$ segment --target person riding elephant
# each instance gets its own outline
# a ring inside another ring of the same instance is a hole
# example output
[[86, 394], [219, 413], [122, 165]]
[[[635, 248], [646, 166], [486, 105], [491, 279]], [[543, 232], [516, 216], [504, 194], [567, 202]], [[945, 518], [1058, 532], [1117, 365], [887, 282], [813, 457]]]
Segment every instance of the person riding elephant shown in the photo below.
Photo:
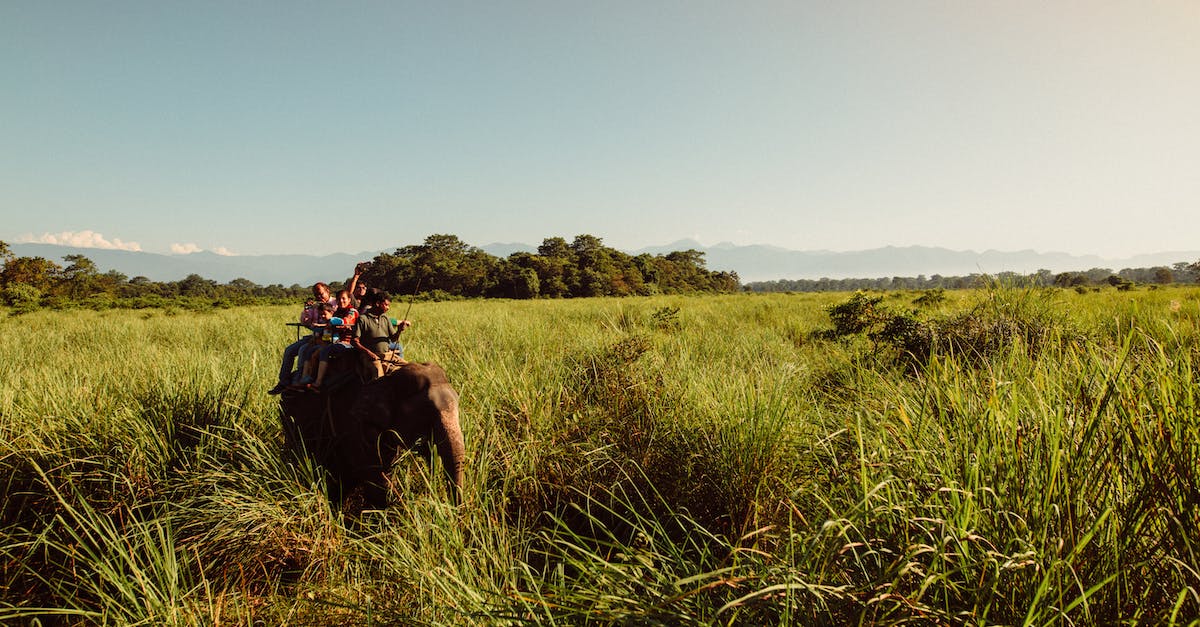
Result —
[[431, 445], [436, 447], [453, 498], [457, 503], [462, 486], [465, 446], [458, 416], [458, 397], [443, 369], [435, 364], [406, 363], [394, 372], [365, 384], [353, 377], [342, 386], [320, 395], [286, 391], [280, 400], [287, 445], [293, 450], [308, 455], [331, 474], [331, 497], [338, 498], [359, 491], [368, 505], [381, 508], [387, 503], [386, 477], [398, 454], [404, 450], [416, 450], [427, 455]]

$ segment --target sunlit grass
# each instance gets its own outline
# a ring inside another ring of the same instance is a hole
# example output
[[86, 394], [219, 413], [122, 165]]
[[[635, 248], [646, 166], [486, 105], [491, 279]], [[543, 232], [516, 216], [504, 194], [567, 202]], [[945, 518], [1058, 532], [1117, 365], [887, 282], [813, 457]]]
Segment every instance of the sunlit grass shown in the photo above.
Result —
[[276, 399], [264, 393], [274, 383], [280, 350], [294, 337], [291, 307], [254, 307], [198, 313], [79, 311], [0, 316], [0, 471], [6, 486], [0, 540], [0, 621], [53, 620], [84, 624], [456, 624], [499, 623], [692, 624], [999, 623], [1005, 624], [1190, 623], [1200, 614], [1200, 416], [1196, 403], [1200, 309], [1195, 288], [1075, 293], [1001, 288], [991, 292], [947, 292], [939, 304], [913, 304], [920, 292], [884, 294], [883, 306], [948, 317], [980, 306], [1053, 321], [1036, 352], [1016, 342], [973, 355], [940, 352], [914, 369], [865, 337], [829, 339], [827, 307], [850, 295], [826, 294], [417, 303], [408, 315], [416, 325], [403, 336], [408, 359], [442, 363], [460, 394], [468, 457], [463, 503], [455, 507], [422, 459], [402, 458], [393, 473], [393, 506], [350, 519], [326, 499], [321, 471], [283, 455]]

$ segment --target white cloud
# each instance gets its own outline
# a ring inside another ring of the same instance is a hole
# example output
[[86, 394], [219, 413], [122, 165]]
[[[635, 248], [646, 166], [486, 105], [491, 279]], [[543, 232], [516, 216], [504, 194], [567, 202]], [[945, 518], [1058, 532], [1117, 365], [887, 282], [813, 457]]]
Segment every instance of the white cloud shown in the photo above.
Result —
[[170, 251], [175, 254], [185, 255], [200, 252], [203, 250], [194, 243], [172, 243], [170, 246]]
[[[170, 250], [172, 254], [185, 255], [201, 252], [205, 250], [194, 243], [190, 242], [186, 243], [171, 243]], [[228, 256], [238, 256], [236, 253], [222, 246], [219, 246], [208, 250], [216, 255]]]
[[131, 251], [142, 251], [141, 245], [136, 242], [125, 242], [118, 238], [114, 238], [110, 241], [100, 233], [89, 230], [76, 232], [66, 231], [58, 233], [44, 233], [40, 236], [36, 237], [30, 234], [23, 235], [18, 239], [18, 243], [41, 243], [84, 248], [113, 249]]

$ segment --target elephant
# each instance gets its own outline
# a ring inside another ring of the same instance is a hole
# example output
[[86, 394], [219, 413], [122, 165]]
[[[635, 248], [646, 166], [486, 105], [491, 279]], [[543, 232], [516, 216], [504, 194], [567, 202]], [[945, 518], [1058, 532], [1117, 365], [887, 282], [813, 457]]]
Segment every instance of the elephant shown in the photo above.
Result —
[[465, 450], [459, 419], [459, 399], [444, 370], [435, 363], [404, 363], [390, 374], [365, 383], [352, 370], [332, 379], [322, 392], [287, 390], [279, 397], [286, 447], [296, 454], [307, 455], [330, 474], [330, 497], [338, 501], [357, 492], [368, 505], [381, 508], [386, 505], [386, 475], [401, 450], [415, 450], [428, 456], [430, 446], [436, 446], [453, 499], [457, 502], [462, 487]]

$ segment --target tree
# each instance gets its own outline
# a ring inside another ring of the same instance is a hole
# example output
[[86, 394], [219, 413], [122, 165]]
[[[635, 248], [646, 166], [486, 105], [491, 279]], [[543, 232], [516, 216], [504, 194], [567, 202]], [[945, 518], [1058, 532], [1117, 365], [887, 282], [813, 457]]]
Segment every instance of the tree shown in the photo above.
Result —
[[498, 286], [497, 296], [525, 299], [537, 298], [540, 294], [540, 280], [536, 271], [529, 267], [522, 268], [510, 263], [505, 274], [505, 279], [500, 282]]
[[666, 258], [674, 263], [694, 269], [702, 270], [706, 268], [705, 253], [694, 249], [689, 249], [685, 251], [674, 251], [667, 254]]
[[1153, 278], [1155, 283], [1160, 284], [1171, 284], [1174, 280], [1174, 273], [1168, 268], [1159, 266], [1159, 267], [1153, 268]]
[[559, 298], [567, 297], [571, 295], [565, 279], [568, 265], [570, 265], [569, 257], [530, 255], [526, 257], [517, 257], [511, 261], [519, 266], [531, 268], [537, 275], [539, 280], [539, 294], [544, 297]]
[[602, 239], [588, 234], [582, 234], [575, 237], [570, 247], [572, 252], [577, 255], [588, 255], [600, 251], [604, 248], [602, 243]]
[[647, 253], [642, 253], [633, 258], [633, 263], [643, 277], [643, 281], [650, 284], [659, 284], [659, 279], [658, 273], [659, 269], [654, 257]]
[[214, 281], [206, 279], [196, 274], [190, 274], [182, 280], [176, 283], [179, 294], [184, 296], [199, 297], [212, 297], [216, 295], [218, 284]]
[[60, 292], [75, 298], [82, 298], [92, 293], [94, 285], [99, 274], [98, 269], [94, 262], [83, 255], [74, 254], [64, 256], [64, 260], [69, 264], [60, 274]]
[[139, 275], [132, 278], [126, 282], [117, 286], [116, 291], [117, 295], [124, 298], [132, 298], [142, 296], [157, 295], [161, 295], [162, 291], [162, 284], [154, 282], [144, 276]]
[[537, 250], [538, 254], [544, 257], [553, 258], [568, 259], [571, 254], [571, 250], [564, 238], [561, 237], [545, 238]]
[[586, 234], [576, 235], [570, 247], [576, 272], [567, 274], [571, 280], [567, 282], [574, 295], [590, 296], [614, 295], [613, 278], [618, 275], [616, 265], [613, 260], [613, 251], [603, 246], [601, 238]]
[[1054, 276], [1051, 270], [1042, 268], [1037, 270], [1034, 276], [1035, 284], [1041, 286], [1049, 286], [1053, 284]]
[[400, 250], [395, 254], [379, 254], [374, 258], [360, 278], [366, 284], [383, 290], [394, 296], [414, 293], [417, 287], [411, 258], [400, 256]]
[[101, 293], [113, 295], [117, 295], [121, 293], [123, 287], [127, 285], [127, 276], [115, 270], [111, 270], [102, 274], [98, 274], [93, 277], [91, 287], [91, 293]]
[[507, 259], [501, 261], [497, 272], [498, 280], [489, 295], [498, 297], [524, 299], [540, 297], [541, 291], [541, 280], [537, 271], [538, 261], [542, 258], [527, 252], [516, 252], [509, 255]]
[[598, 296], [602, 296], [607, 293], [605, 276], [599, 272], [591, 268], [584, 268], [580, 273], [580, 280], [577, 293], [574, 295], [587, 297]]
[[740, 278], [736, 272], [719, 272], [711, 274], [711, 286], [714, 291], [723, 292], [737, 292], [741, 285]]
[[692, 249], [684, 251], [674, 251], [659, 259], [657, 264], [658, 268], [654, 274], [657, 278], [659, 286], [666, 293], [710, 290], [709, 279], [710, 274], [705, 267], [704, 252]]
[[1176, 282], [1188, 282], [1193, 280], [1197, 276], [1192, 269], [1194, 265], [1187, 262], [1176, 262], [1171, 267], [1173, 271], [1173, 277]]
[[1111, 275], [1105, 279], [1105, 282], [1114, 287], [1125, 290], [1132, 286], [1132, 282], [1129, 280], [1117, 275]]
[[5, 261], [4, 267], [0, 272], [0, 287], [19, 283], [31, 286], [44, 293], [50, 290], [58, 279], [62, 267], [42, 257], [11, 257]]
[[15, 313], [26, 313], [38, 309], [42, 295], [39, 290], [27, 284], [21, 283], [15, 283], [0, 289], [0, 302], [12, 308]]
[[427, 237], [422, 246], [424, 250], [432, 254], [450, 256], [460, 256], [468, 253], [474, 248], [462, 241], [457, 236], [450, 234], [434, 234]]
[[227, 287], [242, 294], [251, 295], [260, 287], [248, 279], [239, 277], [232, 280], [227, 283]]
[[1054, 286], [1066, 288], [1084, 285], [1089, 283], [1087, 276], [1077, 272], [1063, 272], [1055, 276], [1053, 282]]
[[557, 298], [571, 296], [567, 280], [568, 276], [574, 273], [571, 249], [563, 237], [545, 238], [538, 248], [538, 256], [528, 259], [529, 265], [537, 272], [539, 279], [540, 293], [544, 296]]
[[435, 234], [427, 237], [423, 244], [403, 247], [395, 252], [396, 256], [406, 259], [411, 263], [413, 276], [409, 279], [419, 281], [424, 290], [439, 290], [459, 296], [483, 296], [488, 293], [498, 280], [497, 272], [499, 260], [478, 248], [466, 244], [453, 235]]
[[1186, 267], [1187, 272], [1198, 281], [1200, 281], [1200, 261], [1189, 263]]
[[1088, 283], [1096, 285], [1106, 282], [1109, 276], [1114, 275], [1112, 269], [1106, 268], [1097, 268], [1088, 269], [1084, 274], [1086, 276]]

